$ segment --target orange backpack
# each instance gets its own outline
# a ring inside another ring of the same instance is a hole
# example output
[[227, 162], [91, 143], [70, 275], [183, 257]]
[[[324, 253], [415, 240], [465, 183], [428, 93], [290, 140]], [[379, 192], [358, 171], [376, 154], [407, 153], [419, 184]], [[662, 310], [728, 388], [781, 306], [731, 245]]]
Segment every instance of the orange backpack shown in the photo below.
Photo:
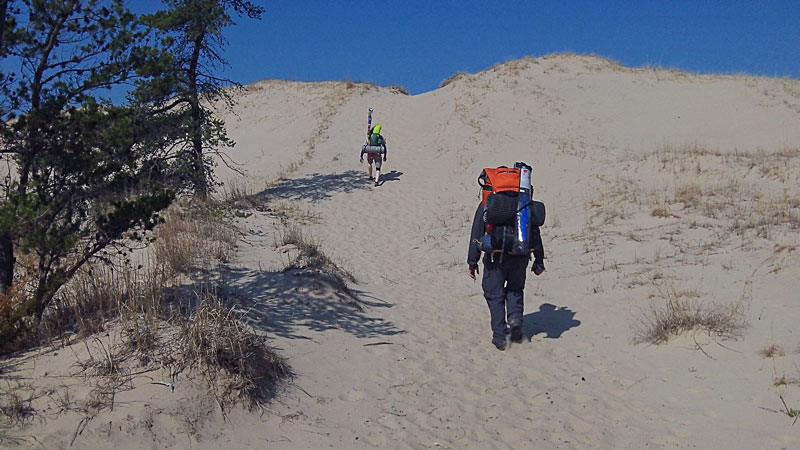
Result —
[[494, 169], [490, 168], [484, 169], [478, 179], [478, 183], [482, 188], [482, 202], [484, 210], [484, 220], [487, 225], [487, 232], [491, 232], [494, 226], [515, 225], [517, 209], [517, 197], [520, 191], [520, 169], [516, 168], [499, 167]]
[[484, 168], [478, 179], [478, 183], [482, 188], [482, 200], [484, 208], [486, 207], [486, 201], [489, 194], [505, 191], [519, 192], [520, 188], [520, 169], [503, 167], [496, 168]]
[[[523, 163], [517, 163], [515, 168], [502, 167], [494, 168], [484, 168], [478, 178], [478, 183], [482, 189], [483, 220], [486, 225], [486, 237], [479, 246], [484, 251], [488, 251], [493, 255], [497, 253], [508, 253], [514, 255], [526, 254], [531, 250], [529, 238], [529, 225], [540, 226], [544, 223], [544, 204], [533, 200], [529, 197], [525, 199], [518, 198], [522, 191], [520, 184], [522, 174], [521, 167], [530, 172], [531, 167]], [[523, 195], [531, 195], [531, 191], [525, 189]], [[533, 220], [529, 221], [529, 214]], [[528, 171], [525, 176], [530, 176]]]

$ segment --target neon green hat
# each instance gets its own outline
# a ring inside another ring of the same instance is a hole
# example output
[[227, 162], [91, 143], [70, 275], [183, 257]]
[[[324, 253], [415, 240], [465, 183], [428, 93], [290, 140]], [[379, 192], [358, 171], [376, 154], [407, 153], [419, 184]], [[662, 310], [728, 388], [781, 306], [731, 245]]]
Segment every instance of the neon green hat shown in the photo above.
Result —
[[380, 125], [379, 123], [374, 126], [373, 131], [374, 134], [380, 134], [380, 132], [382, 128], [381, 123]]

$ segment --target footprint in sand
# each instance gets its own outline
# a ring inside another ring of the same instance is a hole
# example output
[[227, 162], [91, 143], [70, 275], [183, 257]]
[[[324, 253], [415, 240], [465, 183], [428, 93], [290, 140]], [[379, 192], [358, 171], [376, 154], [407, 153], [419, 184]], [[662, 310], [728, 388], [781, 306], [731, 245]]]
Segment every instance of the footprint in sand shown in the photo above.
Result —
[[357, 390], [354, 390], [349, 392], [339, 395], [339, 399], [348, 402], [355, 402], [363, 400], [366, 397], [363, 393]]
[[365, 440], [374, 446], [384, 446], [386, 443], [386, 438], [382, 433], [378, 432], [370, 432]]
[[431, 413], [432, 416], [437, 418], [441, 420], [447, 420], [451, 419], [457, 415], [458, 411], [456, 408], [449, 406], [439, 407], [434, 409]]
[[383, 426], [392, 430], [398, 430], [402, 428], [402, 424], [400, 422], [397, 417], [390, 415], [385, 415], [377, 418], [377, 423]]

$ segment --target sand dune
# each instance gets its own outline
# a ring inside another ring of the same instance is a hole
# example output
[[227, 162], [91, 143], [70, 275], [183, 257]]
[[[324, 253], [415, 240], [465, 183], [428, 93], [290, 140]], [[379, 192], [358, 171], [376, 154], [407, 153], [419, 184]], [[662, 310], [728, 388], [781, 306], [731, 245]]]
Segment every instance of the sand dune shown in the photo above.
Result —
[[[798, 448], [800, 440], [781, 402], [800, 409], [798, 385], [774, 386], [778, 378], [798, 379], [798, 255], [800, 212], [800, 81], [787, 79], [690, 74], [654, 68], [632, 69], [589, 56], [554, 55], [508, 62], [477, 74], [463, 74], [436, 91], [410, 97], [384, 88], [342, 82], [308, 83], [267, 80], [248, 86], [233, 112], [223, 112], [230, 136], [238, 143], [230, 155], [244, 175], [220, 166], [218, 176], [230, 185], [242, 186], [267, 198], [274, 209], [237, 220], [247, 240], [225, 278], [229, 289], [246, 299], [240, 309], [291, 362], [297, 377], [262, 416], [236, 409], [225, 423], [210, 410], [207, 429], [189, 437], [168, 438], [170, 427], [155, 429], [154, 447], [258, 448]], [[465, 262], [470, 222], [479, 197], [476, 179], [482, 168], [517, 162], [532, 163], [535, 197], [547, 203], [549, 216], [542, 233], [547, 256], [545, 275], [529, 278], [526, 291], [525, 342], [500, 353], [494, 349], [480, 284], [468, 279]], [[361, 313], [336, 301], [334, 296], [280, 273], [288, 258], [274, 245], [287, 222], [297, 223], [327, 254], [359, 279], [353, 286], [368, 307]], [[700, 331], [679, 335], [662, 344], [634, 343], [650, 305], [662, 307], [671, 295], [709, 306], [743, 303], [746, 325], [733, 340]], [[389, 151], [381, 185], [373, 188], [358, 157], [369, 106], [383, 127]], [[122, 432], [95, 432], [85, 446], [106, 442], [127, 446]], [[759, 353], [771, 343], [786, 349], [780, 356], [765, 357]]]

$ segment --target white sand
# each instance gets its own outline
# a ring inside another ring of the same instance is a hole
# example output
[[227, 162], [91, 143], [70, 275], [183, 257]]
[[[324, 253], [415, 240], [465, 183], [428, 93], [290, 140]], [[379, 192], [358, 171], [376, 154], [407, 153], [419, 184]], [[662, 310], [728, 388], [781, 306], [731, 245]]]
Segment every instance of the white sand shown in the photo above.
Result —
[[[800, 150], [800, 81], [736, 76], [701, 76], [663, 70], [622, 68], [591, 56], [558, 55], [511, 62], [475, 75], [467, 75], [435, 91], [412, 97], [360, 85], [266, 81], [250, 86], [232, 114], [226, 114], [229, 134], [239, 145], [229, 154], [245, 170], [246, 178], [220, 167], [220, 177], [259, 192], [282, 170], [288, 177], [267, 191], [274, 205], [314, 212], [318, 219], [302, 228], [332, 258], [359, 278], [356, 289], [371, 306], [364, 312], [352, 311], [301, 278], [279, 273], [289, 257], [273, 247], [282, 226], [274, 215], [262, 211], [238, 222], [249, 234], [227, 279], [231, 290], [247, 299], [242, 309], [291, 362], [296, 378], [262, 416], [235, 409], [224, 423], [211, 405], [196, 404], [196, 411], [208, 411], [198, 434], [175, 431], [175, 405], [131, 403], [127, 412], [136, 422], [149, 413], [158, 426], [106, 432], [100, 417], [89, 423], [75, 446], [134, 448], [149, 442], [155, 448], [704, 448], [800, 448], [800, 438], [780, 399], [800, 410], [800, 386], [774, 387], [777, 377], [800, 378], [798, 344], [800, 268], [797, 255], [800, 184], [798, 155], [785, 155]], [[482, 168], [517, 162], [533, 164], [535, 196], [547, 204], [549, 217], [542, 233], [547, 256], [545, 274], [527, 279], [525, 329], [530, 340], [499, 353], [491, 344], [488, 311], [479, 285], [465, 273], [469, 226], [480, 195], [475, 181]], [[737, 340], [725, 339], [702, 332], [684, 334], [660, 345], [634, 344], [635, 327], [650, 304], [661, 305], [670, 288], [705, 304], [732, 304], [744, 295], [746, 326]], [[370, 106], [389, 144], [383, 184], [373, 188], [357, 158]], [[53, 420], [34, 423], [15, 435], [34, 433], [49, 449], [73, 438]], [[783, 355], [766, 359], [758, 353], [773, 342], [786, 349]], [[707, 207], [680, 202], [695, 189]], [[701, 155], [680, 151], [686, 145], [708, 150]], [[653, 217], [656, 207], [664, 207], [672, 217]]]

